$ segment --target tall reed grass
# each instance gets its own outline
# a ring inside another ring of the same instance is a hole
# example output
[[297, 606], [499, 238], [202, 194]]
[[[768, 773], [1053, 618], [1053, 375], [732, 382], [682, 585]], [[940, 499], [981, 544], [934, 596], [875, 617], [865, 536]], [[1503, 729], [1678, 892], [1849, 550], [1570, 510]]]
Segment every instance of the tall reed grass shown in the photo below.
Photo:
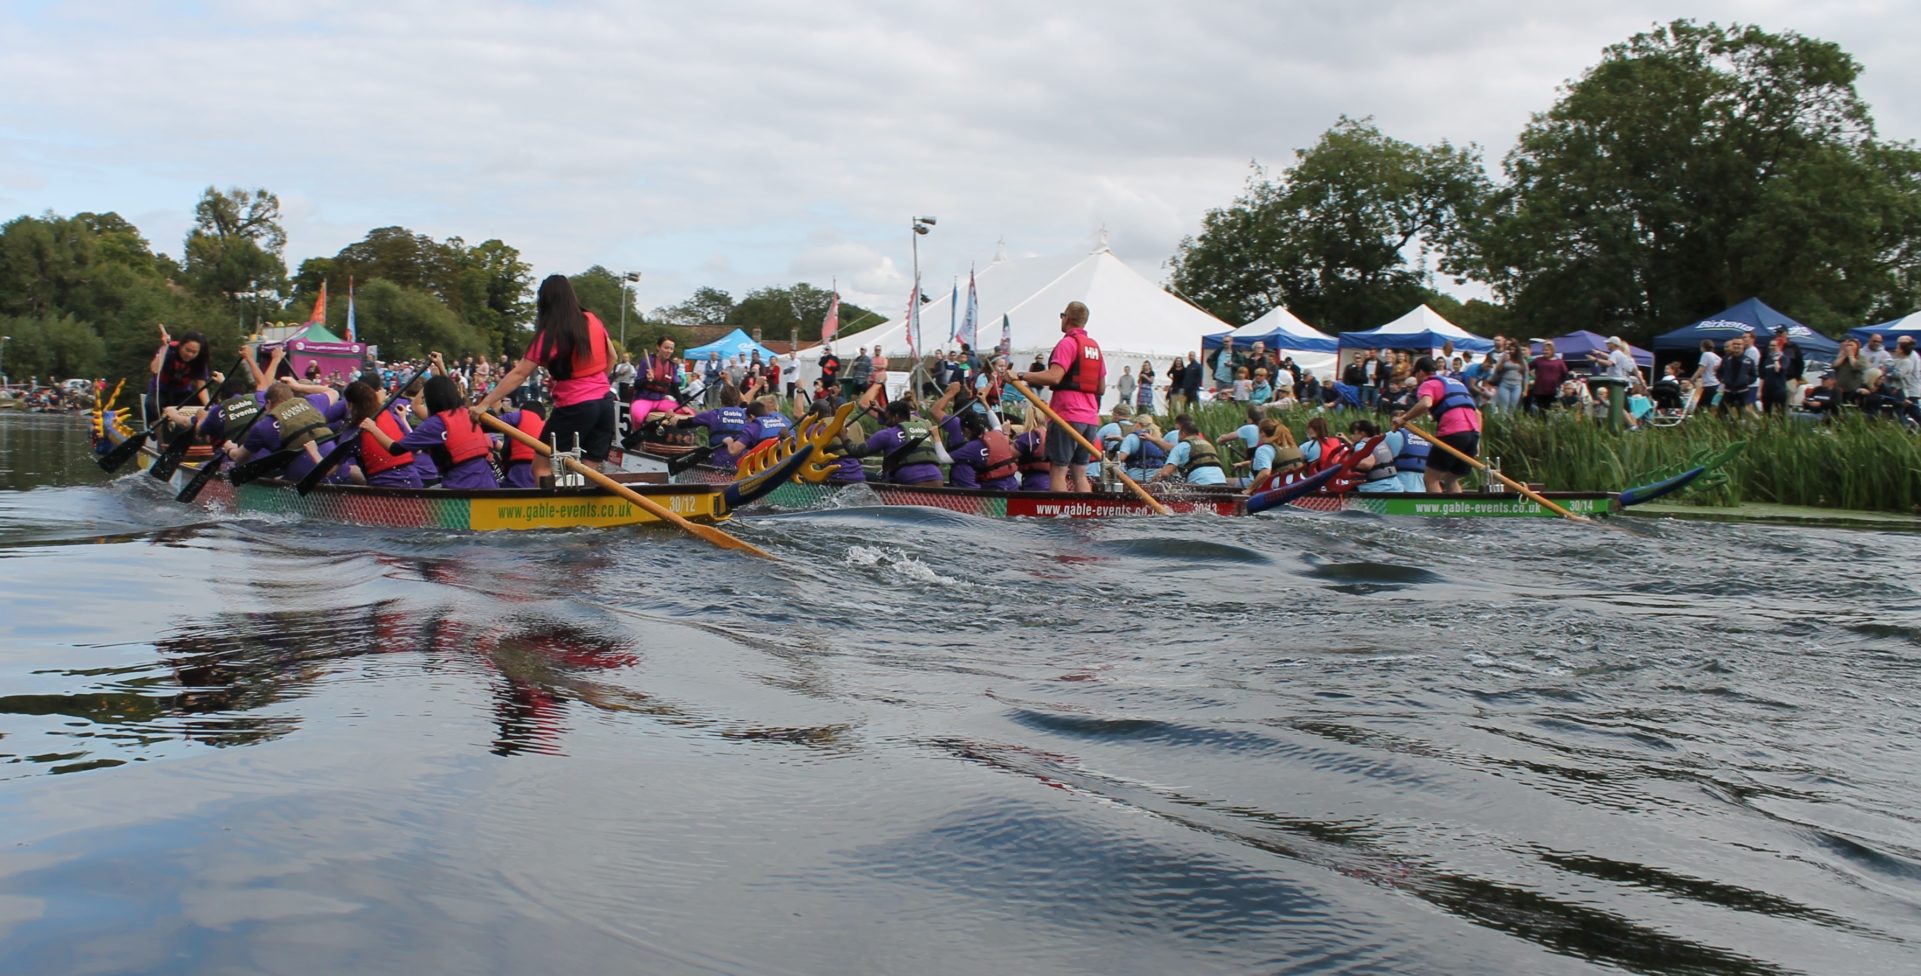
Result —
[[[1563, 410], [1542, 414], [1502, 413], [1484, 412], [1483, 460], [1499, 457], [1506, 475], [1559, 490], [1618, 490], [1684, 470], [1695, 459], [1720, 450], [1736, 440], [1746, 441], [1746, 449], [1723, 469], [1727, 475], [1718, 485], [1667, 500], [1706, 505], [1736, 505], [1743, 501], [1921, 514], [1921, 437], [1894, 423], [1849, 413], [1830, 423], [1771, 417], [1729, 421], [1713, 416], [1694, 416], [1679, 426], [1618, 433], [1601, 421]], [[1198, 425], [1216, 440], [1246, 422], [1244, 407], [1212, 403], [1194, 412]], [[1306, 421], [1318, 411], [1294, 407], [1280, 415], [1298, 439], [1304, 435]], [[1370, 415], [1353, 410], [1326, 413], [1332, 428], [1342, 432], [1353, 419]]]

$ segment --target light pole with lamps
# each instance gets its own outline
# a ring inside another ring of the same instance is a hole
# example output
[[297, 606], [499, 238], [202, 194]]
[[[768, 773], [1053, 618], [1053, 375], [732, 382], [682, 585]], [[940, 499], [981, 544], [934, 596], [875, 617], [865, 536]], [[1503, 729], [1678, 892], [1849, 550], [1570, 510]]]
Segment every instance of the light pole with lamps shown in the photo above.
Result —
[[[918, 237], [927, 235], [932, 227], [937, 224], [937, 218], [930, 216], [920, 216], [912, 219], [913, 270], [914, 280], [912, 293], [917, 306], [921, 298], [919, 291], [920, 277], [918, 266]], [[909, 325], [911, 347], [918, 357], [920, 351], [921, 337], [918, 333], [919, 307], [909, 308]], [[910, 364], [909, 390], [915, 390], [914, 371], [919, 368], [919, 362]]]
[[625, 335], [625, 312], [628, 301], [629, 285], [637, 283], [641, 276], [641, 272], [627, 272], [622, 275], [621, 291], [620, 344], [622, 353], [627, 352], [627, 345]]

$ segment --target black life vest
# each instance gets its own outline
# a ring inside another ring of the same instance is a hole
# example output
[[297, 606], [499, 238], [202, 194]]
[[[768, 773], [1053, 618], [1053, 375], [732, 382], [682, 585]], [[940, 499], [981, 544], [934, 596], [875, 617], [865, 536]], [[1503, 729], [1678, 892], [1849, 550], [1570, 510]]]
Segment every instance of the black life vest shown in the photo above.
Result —
[[221, 402], [218, 407], [221, 424], [220, 439], [229, 442], [235, 442], [260, 412], [262, 408], [259, 401], [254, 394], [249, 393], [229, 398]]

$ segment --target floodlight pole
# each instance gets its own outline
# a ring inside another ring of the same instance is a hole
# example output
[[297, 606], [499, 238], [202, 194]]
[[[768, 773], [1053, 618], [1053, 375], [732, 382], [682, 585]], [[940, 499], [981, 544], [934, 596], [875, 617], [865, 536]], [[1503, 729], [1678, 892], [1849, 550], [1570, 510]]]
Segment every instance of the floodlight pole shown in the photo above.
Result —
[[625, 333], [625, 313], [630, 284], [637, 283], [641, 276], [641, 272], [627, 272], [622, 275], [621, 287], [620, 312], [620, 346], [623, 353], [627, 352], [627, 345]]

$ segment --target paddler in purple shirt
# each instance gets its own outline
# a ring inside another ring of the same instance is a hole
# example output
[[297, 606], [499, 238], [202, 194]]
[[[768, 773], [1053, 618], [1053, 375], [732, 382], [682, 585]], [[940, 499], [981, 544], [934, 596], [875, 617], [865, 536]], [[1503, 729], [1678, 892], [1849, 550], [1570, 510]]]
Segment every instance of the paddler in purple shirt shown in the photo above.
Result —
[[914, 486], [937, 487], [943, 483], [935, 445], [931, 439], [938, 435], [932, 425], [916, 416], [905, 401], [894, 401], [887, 404], [883, 415], [888, 424], [850, 452], [850, 456], [861, 457], [879, 455], [882, 459], [882, 479], [892, 483]]
[[998, 491], [1014, 491], [1020, 488], [1016, 454], [1009, 439], [1002, 432], [990, 429], [985, 413], [969, 410], [958, 419], [967, 439], [959, 446], [951, 450], [950, 485], [956, 488], [981, 488]]
[[437, 452], [437, 462], [444, 474], [439, 487], [456, 490], [487, 490], [501, 487], [491, 459], [491, 444], [484, 430], [474, 423], [458, 387], [446, 374], [439, 353], [433, 355], [435, 374], [427, 380], [422, 392], [427, 417], [404, 437], [394, 440], [372, 420], [363, 421], [360, 427], [390, 452]]
[[723, 437], [713, 456], [714, 462], [721, 467], [730, 468], [736, 467], [741, 457], [765, 441], [776, 438], [793, 426], [784, 415], [771, 409], [762, 401], [755, 401], [746, 408], [748, 422], [738, 434]]
[[[404, 434], [411, 431], [427, 415], [421, 394], [425, 378], [417, 377], [395, 401], [391, 411]], [[414, 467], [424, 488], [438, 485], [442, 479], [440, 469], [431, 451], [412, 451]]]
[[276, 475], [284, 480], [298, 481], [322, 460], [319, 444], [332, 440], [334, 433], [322, 411], [308, 398], [298, 397], [291, 385], [276, 381], [265, 393], [264, 406], [269, 416], [252, 425], [241, 444], [229, 444], [229, 454], [236, 460], [258, 459], [285, 450], [300, 452], [296, 458]]

